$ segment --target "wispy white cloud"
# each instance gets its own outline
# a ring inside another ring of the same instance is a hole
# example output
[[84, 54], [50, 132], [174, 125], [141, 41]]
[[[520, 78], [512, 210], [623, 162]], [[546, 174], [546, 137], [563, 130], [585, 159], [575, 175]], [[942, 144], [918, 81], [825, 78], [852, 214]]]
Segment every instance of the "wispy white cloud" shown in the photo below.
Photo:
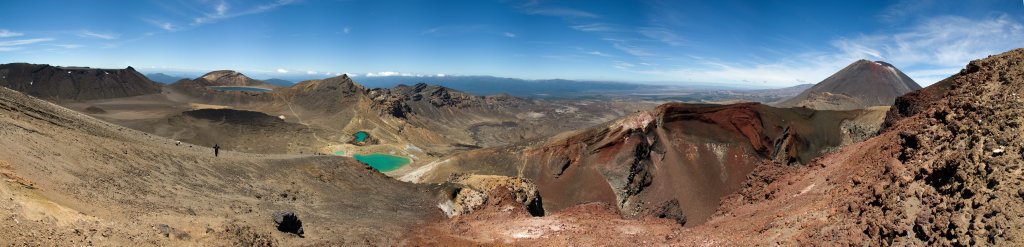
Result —
[[281, 68], [280, 68], [275, 71], [278, 73], [289, 73], [289, 71], [285, 69]]
[[95, 38], [99, 39], [110, 40], [117, 39], [121, 35], [116, 33], [102, 32], [96, 32], [88, 30], [83, 30], [77, 33], [78, 36], [88, 38]]
[[550, 16], [572, 18], [600, 18], [600, 16], [596, 14], [581, 10], [556, 6], [551, 6], [547, 4], [543, 4], [538, 0], [530, 0], [521, 2], [515, 7], [525, 14]]
[[54, 46], [66, 49], [74, 49], [84, 47], [83, 45], [77, 44], [53, 44], [53, 46]]
[[342, 31], [343, 31], [344, 34], [349, 34], [351, 32], [351, 28], [346, 26], [347, 27], [344, 27]]
[[161, 29], [166, 31], [173, 32], [181, 30], [181, 27], [178, 26], [172, 23], [167, 21], [163, 21], [152, 19], [144, 19], [144, 21]]
[[629, 28], [614, 24], [598, 23], [592, 23], [581, 25], [571, 25], [570, 28], [584, 32], [596, 33], [603, 40], [607, 42], [614, 48], [632, 56], [641, 57], [649, 57], [656, 56], [654, 50], [663, 49], [664, 44], [671, 46], [683, 46], [689, 43], [680, 35], [671, 29], [660, 27], [641, 27]]
[[433, 34], [438, 35], [460, 33], [465, 33], [482, 31], [486, 29], [486, 26], [477, 24], [478, 25], [455, 25], [439, 26], [425, 30], [421, 33], [426, 34]]
[[314, 75], [319, 74], [315, 71], [309, 70], [305, 72], [307, 73], [306, 74], [310, 75]]
[[606, 38], [603, 40], [610, 42], [612, 45], [612, 47], [628, 54], [639, 57], [650, 57], [655, 55], [644, 48], [637, 46], [626, 40], [620, 39]]
[[932, 0], [901, 0], [888, 6], [877, 14], [876, 18], [884, 22], [895, 23], [914, 17], [919, 13], [926, 12], [936, 5], [936, 1]]
[[590, 23], [592, 24], [574, 25], [569, 27], [579, 31], [590, 32], [614, 32], [623, 31], [623, 28], [618, 26], [604, 23]]
[[34, 38], [32, 39], [10, 40], [4, 41], [0, 41], [0, 47], [7, 47], [25, 45], [37, 43], [51, 41], [55, 39], [49, 38]]
[[683, 46], [686, 42], [681, 36], [670, 30], [666, 28], [656, 27], [644, 27], [638, 29], [638, 33], [651, 39], [659, 41], [672, 46]]
[[49, 38], [33, 38], [35, 39], [30, 39], [10, 40], [0, 41], [0, 52], [4, 52], [22, 50], [24, 49], [24, 45], [34, 44], [36, 43], [47, 42], [55, 39]]
[[635, 65], [634, 64], [622, 61], [615, 61], [613, 65], [613, 67], [623, 70], [628, 70], [632, 69], [637, 66]]
[[15, 32], [5, 29], [0, 29], [0, 38], [16, 37], [24, 35], [23, 33]]
[[920, 84], [927, 85], [954, 74], [970, 61], [1017, 48], [1024, 43], [1024, 25], [1005, 15], [984, 19], [971, 19], [953, 16], [941, 16], [924, 20], [899, 31], [860, 35], [834, 39], [831, 43], [833, 51], [810, 51], [796, 54], [765, 63], [732, 63], [697, 57], [692, 57], [699, 66], [669, 69], [645, 69], [619, 68], [629, 71], [657, 75], [681, 80], [705, 82], [759, 82], [776, 85], [789, 85], [801, 81], [816, 82], [822, 80], [850, 63], [859, 59], [884, 60], [898, 67]]
[[221, 1], [221, 2], [217, 4], [215, 8], [216, 14], [216, 15], [221, 16], [225, 15], [228, 9], [228, 6], [226, 2], [225, 1]]
[[213, 23], [222, 20], [242, 16], [266, 12], [277, 8], [283, 6], [295, 3], [298, 0], [278, 0], [271, 3], [259, 5], [239, 11], [231, 11], [226, 2], [222, 1], [211, 6], [213, 12], [206, 13], [201, 16], [193, 18], [191, 25], [196, 26], [209, 23]]
[[1018, 47], [1024, 43], [1024, 25], [1005, 15], [988, 19], [978, 20], [952, 16], [937, 17], [927, 20], [905, 32], [890, 34], [865, 35], [858, 37], [837, 40], [841, 49], [847, 51], [846, 47], [850, 46], [859, 47], [869, 47], [878, 51], [878, 56], [890, 62], [905, 64], [920, 64], [940, 66], [962, 66], [971, 60]]
[[584, 18], [599, 18], [599, 15], [584, 11], [575, 9], [568, 8], [552, 7], [544, 7], [540, 8], [535, 8], [526, 10], [526, 14], [536, 15], [540, 15], [561, 17]]
[[615, 57], [615, 56], [598, 51], [587, 51], [586, 54], [597, 56], [606, 57]]
[[421, 31], [421, 34], [425, 35], [440, 36], [446, 36], [467, 34], [488, 35], [496, 35], [511, 38], [519, 37], [515, 33], [504, 31], [500, 31], [493, 26], [481, 24], [474, 24], [470, 25], [450, 25], [438, 26]]

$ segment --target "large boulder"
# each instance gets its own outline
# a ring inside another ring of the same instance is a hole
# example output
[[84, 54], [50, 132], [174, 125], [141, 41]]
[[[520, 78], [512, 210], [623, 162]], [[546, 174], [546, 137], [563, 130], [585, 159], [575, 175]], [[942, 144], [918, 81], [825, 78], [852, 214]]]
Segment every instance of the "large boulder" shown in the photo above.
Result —
[[275, 211], [273, 214], [273, 220], [278, 230], [283, 232], [292, 233], [297, 235], [301, 237], [304, 235], [304, 232], [301, 221], [295, 213], [288, 211]]

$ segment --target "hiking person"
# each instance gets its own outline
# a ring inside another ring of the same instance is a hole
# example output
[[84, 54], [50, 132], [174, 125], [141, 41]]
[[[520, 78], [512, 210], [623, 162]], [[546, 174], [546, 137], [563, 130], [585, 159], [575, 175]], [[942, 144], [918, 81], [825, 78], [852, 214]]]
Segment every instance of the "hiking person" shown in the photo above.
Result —
[[217, 144], [216, 143], [213, 147], [215, 155], [215, 157], [219, 156], [219, 152], [220, 146]]

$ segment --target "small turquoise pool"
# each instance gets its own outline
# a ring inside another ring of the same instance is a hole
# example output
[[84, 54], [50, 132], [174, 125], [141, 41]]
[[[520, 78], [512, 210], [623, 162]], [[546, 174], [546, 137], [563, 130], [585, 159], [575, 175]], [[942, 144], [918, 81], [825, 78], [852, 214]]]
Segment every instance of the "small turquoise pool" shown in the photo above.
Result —
[[230, 86], [211, 86], [210, 88], [217, 90], [226, 91], [242, 91], [261, 92], [271, 92], [272, 90], [261, 88], [252, 87]]
[[352, 135], [354, 136], [356, 142], [362, 142], [366, 141], [366, 140], [369, 135], [368, 133], [363, 131], [360, 131]]
[[363, 155], [357, 154], [353, 156], [356, 160], [367, 164], [381, 172], [387, 172], [395, 170], [412, 162], [409, 158], [398, 156], [386, 154], [374, 153], [375, 154]]

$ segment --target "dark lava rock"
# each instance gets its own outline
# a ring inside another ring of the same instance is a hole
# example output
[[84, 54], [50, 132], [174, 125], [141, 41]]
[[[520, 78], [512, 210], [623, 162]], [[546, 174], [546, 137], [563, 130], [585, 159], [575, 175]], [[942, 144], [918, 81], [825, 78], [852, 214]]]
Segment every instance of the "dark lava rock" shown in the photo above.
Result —
[[299, 236], [303, 236], [304, 232], [301, 221], [295, 213], [288, 211], [275, 211], [273, 214], [273, 219], [276, 226], [279, 231], [291, 233], [295, 234]]
[[672, 219], [681, 225], [685, 225], [687, 221], [686, 217], [681, 208], [678, 199], [672, 199], [661, 204], [655, 211], [657, 217], [660, 218]]

